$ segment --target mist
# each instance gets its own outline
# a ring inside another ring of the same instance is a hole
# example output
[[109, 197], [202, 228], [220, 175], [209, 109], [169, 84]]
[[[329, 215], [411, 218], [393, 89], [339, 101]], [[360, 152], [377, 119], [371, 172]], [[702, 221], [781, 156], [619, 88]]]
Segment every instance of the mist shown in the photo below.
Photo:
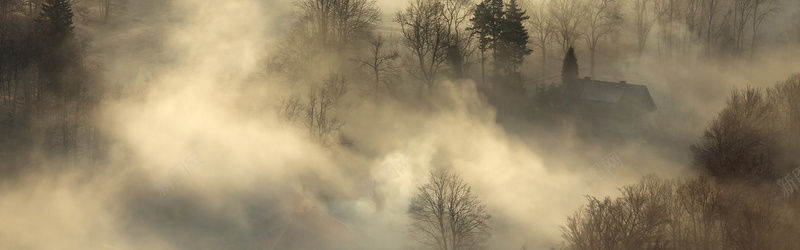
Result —
[[[768, 19], [760, 45], [753, 56], [705, 56], [705, 43], [688, 39], [681, 49], [686, 53], [666, 56], [655, 24], [643, 54], [635, 55], [636, 35], [623, 32], [617, 44], [605, 40], [594, 60], [599, 61], [593, 80], [646, 85], [657, 109], [640, 118], [646, 132], [631, 137], [587, 132], [571, 119], [547, 120], [548, 114], [529, 111], [531, 96], [487, 87], [482, 79], [480, 62], [473, 58], [462, 78], [443, 71], [430, 88], [409, 73], [414, 54], [403, 47], [403, 34], [395, 18], [411, 2], [382, 0], [373, 3], [380, 12], [378, 32], [385, 32], [390, 48], [398, 50], [396, 77], [385, 81], [395, 89], [380, 94], [372, 93], [373, 79], [358, 62], [368, 45], [361, 41], [346, 49], [316, 53], [315, 42], [290, 39], [298, 18], [298, 4], [277, 0], [137, 1], [114, 0], [107, 22], [98, 21], [97, 1], [72, 1], [75, 42], [82, 45], [82, 64], [86, 69], [87, 109], [75, 117], [75, 138], [91, 137], [91, 143], [78, 143], [67, 154], [53, 149], [60, 137], [47, 132], [30, 132], [30, 141], [22, 144], [13, 130], [4, 127], [0, 147], [0, 249], [421, 249], [408, 235], [409, 205], [433, 172], [445, 169], [458, 173], [492, 216], [491, 236], [485, 243], [485, 249], [560, 248], [567, 218], [586, 205], [587, 197], [619, 197], [619, 189], [648, 175], [677, 180], [689, 180], [704, 174], [695, 167], [690, 147], [725, 106], [732, 91], [749, 86], [768, 88], [800, 71], [800, 42], [783, 41], [784, 28], [800, 5], [784, 1], [782, 11]], [[319, 138], [305, 124], [306, 112], [286, 120], [286, 103], [294, 96], [302, 103], [328, 82], [346, 78], [347, 90], [333, 107], [339, 127]], [[529, 93], [538, 85], [561, 81], [562, 48], [553, 43], [544, 67], [537, 48], [519, 65], [520, 86]], [[57, 129], [60, 115], [73, 106], [55, 104], [36, 121], [2, 126]], [[16, 23], [28, 21], [29, 5], [20, 5], [4, 13], [0, 26], [10, 33]], [[607, 177], [586, 182], [586, 170], [613, 156], [620, 164]], [[581, 78], [588, 75], [588, 48], [575, 43]], [[310, 46], [309, 59], [301, 64], [285, 58], [299, 47]], [[2, 97], [17, 104], [22, 97]], [[22, 111], [0, 109], [12, 116]], [[617, 25], [622, 30], [631, 29], [628, 23]], [[670, 32], [688, 28], [677, 25]], [[4, 75], [3, 83], [14, 81]], [[396, 166], [386, 173], [386, 165]]]

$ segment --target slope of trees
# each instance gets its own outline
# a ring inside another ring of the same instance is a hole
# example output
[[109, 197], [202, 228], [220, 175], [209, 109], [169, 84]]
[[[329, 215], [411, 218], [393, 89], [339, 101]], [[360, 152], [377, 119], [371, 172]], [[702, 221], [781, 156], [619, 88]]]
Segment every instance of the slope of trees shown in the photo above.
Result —
[[101, 154], [100, 135], [89, 119], [93, 104], [97, 99], [97, 88], [92, 84], [92, 74], [89, 70], [84, 59], [85, 46], [74, 35], [73, 14], [70, 0], [49, 0], [41, 4], [38, 15], [32, 12], [33, 8], [23, 9], [20, 1], [4, 1], [0, 15], [0, 86], [0, 143], [0, 155], [5, 155], [3, 159], [18, 159], [25, 162], [27, 154], [18, 154], [12, 158], [12, 153], [33, 152], [40, 151], [70, 162], [79, 158], [86, 160], [97, 160]]
[[721, 184], [704, 177], [683, 181], [670, 181], [647, 176], [637, 183], [620, 189], [621, 196], [615, 199], [607, 198], [600, 200], [588, 196], [589, 204], [583, 207], [567, 220], [566, 226], [562, 227], [564, 249], [788, 249], [800, 243], [793, 235], [799, 226], [791, 213], [787, 213], [790, 204], [779, 196], [774, 187], [770, 186], [759, 187], [736, 184]]

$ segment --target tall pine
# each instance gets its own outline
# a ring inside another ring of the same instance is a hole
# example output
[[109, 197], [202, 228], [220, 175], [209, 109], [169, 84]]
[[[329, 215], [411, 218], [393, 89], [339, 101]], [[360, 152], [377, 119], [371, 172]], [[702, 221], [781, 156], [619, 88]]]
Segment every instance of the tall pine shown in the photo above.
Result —
[[47, 46], [56, 47], [63, 45], [72, 34], [74, 28], [72, 19], [73, 15], [70, 2], [67, 0], [48, 0], [47, 2], [42, 4], [41, 12], [37, 20], [43, 33], [45, 41]]
[[523, 25], [523, 21], [529, 19], [525, 11], [520, 9], [516, 0], [511, 0], [507, 6], [504, 16], [500, 23], [500, 32], [497, 47], [497, 54], [496, 59], [498, 64], [500, 64], [509, 76], [514, 76], [518, 73], [518, 69], [524, 61], [524, 57], [531, 54], [532, 50], [528, 47], [529, 35], [527, 30]]
[[497, 44], [499, 40], [502, 29], [502, 23], [505, 13], [503, 0], [484, 0], [476, 6], [472, 20], [471, 18], [472, 25], [471, 30], [477, 34], [479, 42], [479, 48], [481, 52], [481, 62], [483, 78], [485, 84], [485, 71], [486, 51], [491, 50], [495, 62], [494, 65], [494, 72], [496, 76], [498, 70], [497, 57]]
[[481, 54], [481, 64], [482, 82], [485, 87], [486, 83], [485, 78], [485, 66], [486, 58], [485, 54], [488, 48], [489, 44], [491, 40], [491, 35], [488, 24], [491, 16], [488, 10], [487, 5], [485, 1], [476, 6], [471, 20], [472, 25], [469, 29], [476, 34], [479, 43], [478, 48]]

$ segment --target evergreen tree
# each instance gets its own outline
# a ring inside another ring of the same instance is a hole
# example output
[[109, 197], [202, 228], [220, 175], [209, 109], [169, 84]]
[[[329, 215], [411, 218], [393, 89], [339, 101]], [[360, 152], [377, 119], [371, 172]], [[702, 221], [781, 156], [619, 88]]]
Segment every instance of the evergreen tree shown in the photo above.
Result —
[[505, 13], [503, 0], [484, 0], [488, 2], [488, 13], [490, 17], [488, 24], [489, 26], [489, 31], [491, 35], [491, 42], [489, 47], [492, 51], [494, 61], [493, 68], [493, 72], [496, 77], [499, 71], [500, 64], [498, 64], [498, 44], [502, 30], [502, 26], [503, 20]]
[[40, 49], [41, 53], [41, 57], [39, 61], [42, 74], [46, 80], [46, 89], [60, 97], [74, 96], [76, 90], [68, 80], [72, 80], [74, 77], [69, 77], [65, 74], [70, 66], [76, 66], [74, 62], [78, 55], [75, 52], [70, 41], [72, 37], [74, 28], [72, 20], [73, 16], [69, 0], [49, 0], [42, 5], [42, 9], [36, 20], [40, 28], [42, 41]]
[[496, 63], [501, 65], [509, 76], [513, 76], [517, 74], [518, 67], [523, 63], [525, 57], [533, 52], [528, 46], [529, 36], [527, 29], [523, 26], [522, 22], [530, 18], [525, 11], [520, 9], [516, 0], [511, 0], [508, 4], [500, 26], [501, 30], [497, 44], [497, 50]]
[[[485, 61], [486, 61], [485, 52], [491, 49], [493, 53], [493, 57], [495, 60], [494, 72], [496, 76], [498, 70], [497, 57], [497, 42], [499, 39], [502, 28], [502, 21], [505, 14], [503, 0], [484, 0], [476, 6], [474, 15], [471, 21], [473, 25], [471, 28], [478, 36], [479, 46], [481, 53], [482, 72], [485, 72]], [[484, 84], [485, 82], [485, 73], [484, 74]]]
[[488, 24], [491, 16], [487, 6], [486, 1], [484, 1], [476, 6], [474, 12], [472, 20], [471, 18], [472, 25], [469, 29], [475, 33], [479, 42], [478, 47], [480, 51], [481, 55], [481, 65], [482, 81], [485, 86], [485, 64], [486, 60], [485, 53], [487, 51], [489, 43], [491, 42], [491, 34], [490, 29]]
[[563, 61], [562, 72], [562, 79], [567, 80], [571, 78], [578, 78], [578, 65], [576, 56], [573, 48], [571, 46], [567, 52]]
[[73, 14], [69, 0], [48, 0], [47, 2], [42, 4], [42, 10], [37, 20], [43, 33], [47, 46], [56, 47], [63, 45], [65, 41], [72, 36], [74, 27], [73, 26]]

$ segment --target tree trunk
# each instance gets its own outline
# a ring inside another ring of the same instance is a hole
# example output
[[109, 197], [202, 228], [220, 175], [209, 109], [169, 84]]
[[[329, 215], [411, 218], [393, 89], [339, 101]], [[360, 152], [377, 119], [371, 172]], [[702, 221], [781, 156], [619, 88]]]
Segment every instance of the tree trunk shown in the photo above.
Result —
[[541, 72], [542, 70], [542, 74], [541, 78], [545, 78], [547, 74], [546, 73], [546, 60], [547, 62], [546, 53], [546, 49], [542, 48], [541, 50], [542, 60], [542, 67]]
[[595, 76], [595, 48], [593, 47], [591, 48], [590, 49], [590, 75], [593, 79]]
[[484, 53], [485, 53], [485, 49], [481, 49], [481, 66], [482, 80], [482, 84], [484, 88], [486, 88], [485, 73], [485, 63], [486, 59]]

